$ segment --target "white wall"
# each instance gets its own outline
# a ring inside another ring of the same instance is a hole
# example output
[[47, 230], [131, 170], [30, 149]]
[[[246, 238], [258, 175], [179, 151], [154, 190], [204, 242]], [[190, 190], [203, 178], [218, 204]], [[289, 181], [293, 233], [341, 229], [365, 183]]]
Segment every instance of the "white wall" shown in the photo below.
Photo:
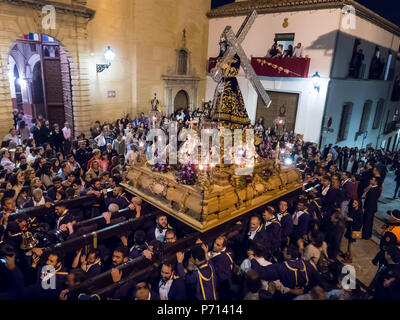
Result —
[[[331, 80], [330, 91], [327, 100], [325, 123], [331, 116], [333, 121], [331, 128], [335, 131], [324, 134], [321, 143], [321, 147], [331, 143], [334, 145], [358, 147], [364, 147], [371, 142], [373, 148], [376, 146], [379, 133], [379, 128], [373, 130], [372, 128], [378, 102], [381, 98], [385, 100], [385, 107], [387, 103], [388, 90], [391, 86], [391, 82], [387, 81], [371, 80], [367, 81], [359, 80]], [[337, 138], [340, 125], [343, 105], [348, 102], [353, 102], [353, 106], [347, 139], [343, 141], [337, 142]], [[368, 134], [363, 144], [363, 136], [359, 136], [355, 142], [355, 134], [359, 130], [364, 104], [368, 100], [372, 100], [372, 105], [369, 120], [367, 128]], [[384, 124], [386, 117], [386, 106], [384, 110], [381, 120]]]
[[[273, 43], [276, 33], [295, 33], [295, 45], [300, 41], [305, 48], [305, 54], [311, 58], [310, 75], [318, 71], [321, 77], [329, 77], [337, 31], [339, 27], [340, 9], [327, 9], [321, 10], [291, 12], [259, 15], [254, 23], [242, 45], [248, 56], [253, 56], [262, 57], [266, 55]], [[219, 53], [219, 40], [224, 28], [228, 25], [232, 26], [234, 32], [237, 32], [246, 17], [240, 16], [238, 17], [231, 17], [211, 19], [209, 23], [208, 57], [216, 57]], [[283, 24], [285, 18], [288, 18], [289, 27], [284, 28]]]
[[[339, 21], [340, 10], [334, 9], [332, 10], [320, 10], [260, 15], [254, 23], [242, 45], [248, 56], [265, 56], [273, 43], [276, 33], [295, 33], [295, 45], [300, 41], [305, 48], [305, 52], [311, 59], [309, 78], [274, 78], [262, 77], [262, 84], [266, 90], [299, 93], [299, 100], [295, 130], [296, 133], [303, 134], [307, 141], [319, 142], [320, 133], [332, 59]], [[210, 20], [209, 43], [208, 52], [210, 57], [216, 57], [219, 52], [219, 42], [220, 36], [226, 26], [230, 25], [236, 33], [245, 17], [229, 17]], [[257, 103], [257, 94], [249, 82], [245, 78], [241, 69], [238, 80], [250, 119], [255, 122]], [[209, 76], [207, 80], [206, 100], [212, 100], [216, 84]], [[311, 77], [317, 71], [321, 76], [321, 88], [319, 93], [314, 89]], [[282, 25], [286, 17], [290, 25], [285, 29]]]
[[[397, 53], [400, 43], [400, 38], [380, 27], [366, 20], [356, 16], [355, 19], [355, 29], [349, 28], [350, 29], [343, 28], [342, 23], [340, 23], [340, 29], [334, 65], [331, 78], [346, 78], [348, 74], [349, 63], [351, 61], [354, 44], [354, 40], [357, 38], [361, 40], [361, 43], [358, 48], [362, 49], [365, 57], [363, 63], [366, 64], [364, 79], [368, 79], [369, 70], [370, 64], [374, 54], [377, 44], [380, 48], [381, 55], [387, 63], [389, 49]], [[394, 66], [395, 58], [392, 61], [392, 67]]]

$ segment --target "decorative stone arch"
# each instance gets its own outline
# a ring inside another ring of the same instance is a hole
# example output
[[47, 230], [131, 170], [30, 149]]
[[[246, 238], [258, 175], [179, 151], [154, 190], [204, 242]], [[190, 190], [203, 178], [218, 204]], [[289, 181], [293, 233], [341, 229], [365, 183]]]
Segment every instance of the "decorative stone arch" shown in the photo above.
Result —
[[[9, 79], [10, 96], [11, 98], [15, 98], [15, 82], [10, 80], [9, 75], [10, 73], [14, 74], [14, 69], [15, 67], [18, 69], [18, 66], [13, 56], [11, 55], [9, 55], [7, 61], [8, 68], [8, 72], [7, 79]], [[19, 74], [20, 74], [20, 70], [18, 70]]]
[[33, 55], [32, 55], [28, 61], [28, 66], [29, 64], [31, 74], [33, 73], [34, 65], [35, 67], [36, 63], [40, 62], [40, 56], [39, 54], [35, 54]]
[[88, 133], [91, 121], [90, 114], [91, 107], [89, 89], [89, 67], [88, 63], [89, 55], [89, 50], [86, 31], [89, 20], [93, 18], [94, 11], [81, 6], [66, 5], [54, 3], [57, 14], [57, 20], [56, 29], [43, 30], [41, 22], [42, 17], [41, 10], [46, 3], [42, 0], [38, 0], [34, 5], [31, 1], [18, 0], [20, 1], [9, 1], [5, 2], [1, 1], [0, 12], [2, 18], [0, 32], [0, 137], [3, 137], [9, 130], [10, 123], [13, 123], [12, 110], [12, 106], [8, 74], [8, 58], [11, 47], [15, 40], [25, 34], [34, 33], [39, 33], [46, 34], [56, 39], [65, 50], [67, 54], [70, 66], [73, 112], [75, 133], [83, 132]]
[[167, 108], [166, 113], [169, 115], [174, 112], [174, 100], [179, 91], [185, 91], [187, 95], [189, 109], [194, 110], [197, 106], [196, 104], [198, 92], [197, 87], [198, 89], [198, 83], [200, 79], [196, 77], [187, 79], [177, 78], [172, 75], [168, 77], [164, 76], [164, 80], [166, 81], [166, 94]]
[[186, 90], [181, 89], [183, 90], [178, 90], [178, 91], [174, 96], [174, 104], [173, 102], [174, 107], [174, 111], [176, 111], [181, 108], [185, 106], [182, 105], [177, 105], [177, 98], [180, 98], [179, 95], [184, 95], [186, 100], [187, 100], [187, 106], [190, 106], [190, 96], [186, 91]]

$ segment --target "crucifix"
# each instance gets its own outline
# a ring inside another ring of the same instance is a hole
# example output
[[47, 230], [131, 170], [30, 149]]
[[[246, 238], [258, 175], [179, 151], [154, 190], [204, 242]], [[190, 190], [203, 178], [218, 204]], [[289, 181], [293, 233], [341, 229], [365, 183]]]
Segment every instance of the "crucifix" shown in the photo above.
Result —
[[[231, 26], [227, 26], [224, 30], [221, 37], [226, 39], [229, 45], [229, 46], [222, 58], [220, 63], [227, 63], [237, 54], [240, 58], [242, 67], [245, 73], [245, 77], [249, 80], [260, 97], [266, 107], [269, 108], [271, 101], [254, 70], [246, 54], [241, 45], [252, 25], [257, 17], [257, 13], [255, 10], [250, 14], [248, 15], [239, 30], [235, 36]], [[211, 71], [211, 76], [218, 84], [224, 76], [224, 70], [218, 66]]]

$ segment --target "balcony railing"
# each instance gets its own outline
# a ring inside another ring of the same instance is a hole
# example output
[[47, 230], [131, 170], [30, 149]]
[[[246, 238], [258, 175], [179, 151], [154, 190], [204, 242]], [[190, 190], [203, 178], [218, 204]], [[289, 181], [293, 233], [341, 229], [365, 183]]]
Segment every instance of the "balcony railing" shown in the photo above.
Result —
[[[311, 58], [276, 58], [256, 57], [251, 58], [251, 63], [255, 71], [258, 76], [269, 77], [289, 77], [308, 78], [310, 64]], [[209, 58], [208, 71], [210, 73], [212, 69], [216, 66], [217, 58], [213, 57]]]

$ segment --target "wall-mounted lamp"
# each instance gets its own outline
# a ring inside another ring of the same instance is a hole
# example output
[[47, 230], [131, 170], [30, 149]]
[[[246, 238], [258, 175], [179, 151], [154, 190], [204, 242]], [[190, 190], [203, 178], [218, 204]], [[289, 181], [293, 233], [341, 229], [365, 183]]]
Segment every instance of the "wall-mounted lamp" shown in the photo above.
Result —
[[319, 93], [320, 89], [320, 78], [321, 78], [318, 72], [316, 72], [312, 77], [313, 81], [314, 89], [318, 91]]
[[107, 64], [97, 64], [96, 67], [97, 73], [100, 73], [107, 69], [111, 66], [111, 63], [114, 59], [116, 55], [113, 49], [109, 46], [108, 46], [104, 53], [104, 56], [107, 62]]

